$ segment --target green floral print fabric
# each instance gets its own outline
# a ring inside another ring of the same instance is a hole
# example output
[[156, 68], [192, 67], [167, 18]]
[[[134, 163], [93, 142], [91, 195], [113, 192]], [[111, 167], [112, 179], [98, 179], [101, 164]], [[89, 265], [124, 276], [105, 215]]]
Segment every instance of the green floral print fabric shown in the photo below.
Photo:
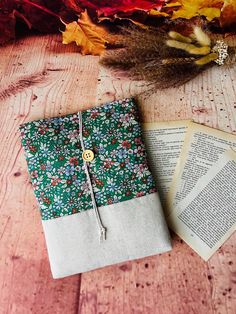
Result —
[[[156, 191], [153, 179], [148, 168], [145, 149], [141, 134], [141, 130], [136, 106], [133, 99], [127, 99], [120, 101], [116, 101], [97, 107], [82, 112], [82, 134], [85, 148], [94, 151], [94, 159], [87, 163], [97, 206], [103, 206], [136, 198]], [[69, 215], [93, 208], [83, 160], [79, 132], [79, 119], [78, 114], [70, 114], [63, 117], [44, 119], [27, 123], [20, 126], [22, 142], [25, 152], [32, 184], [41, 211], [42, 219], [47, 220]]]

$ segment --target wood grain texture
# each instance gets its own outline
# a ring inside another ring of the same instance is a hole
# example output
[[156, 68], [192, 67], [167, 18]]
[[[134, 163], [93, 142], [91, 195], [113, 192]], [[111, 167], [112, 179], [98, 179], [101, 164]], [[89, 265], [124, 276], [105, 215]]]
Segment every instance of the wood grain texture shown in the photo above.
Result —
[[[173, 235], [173, 251], [159, 256], [146, 258], [141, 260], [126, 263], [81, 275], [82, 276], [79, 313], [87, 314], [96, 313], [111, 313], [180, 314], [191, 313], [204, 314], [236, 314], [236, 232], [210, 260], [207, 264], [180, 239]], [[101, 69], [96, 102], [101, 103], [123, 97], [136, 96], [140, 105], [143, 121], [158, 121], [184, 119], [191, 118], [197, 122], [232, 133], [236, 133], [236, 66], [232, 68], [222, 68], [216, 67], [198, 77], [192, 81], [179, 88], [160, 91], [150, 97], [138, 95], [144, 88], [136, 83], [112, 78], [107, 71]]]
[[[80, 57], [75, 46], [61, 46], [59, 35], [27, 38], [1, 49], [0, 74], [0, 179], [0, 313], [69, 314], [73, 313], [90, 314], [96, 313], [155, 314], [234, 314], [236, 310], [236, 235], [234, 234], [210, 260], [207, 264], [176, 236], [172, 235], [174, 247], [172, 252], [110, 267], [58, 280], [52, 280], [39, 214], [27, 172], [26, 164], [18, 135], [18, 124], [35, 119], [66, 114], [94, 106], [97, 86], [97, 103], [137, 94], [143, 88], [132, 82], [112, 78], [106, 71], [99, 69], [97, 57]], [[155, 121], [191, 118], [198, 122], [234, 133], [236, 129], [236, 90], [235, 86], [236, 76], [236, 68], [219, 68], [215, 67], [179, 89], [173, 89], [159, 92], [149, 98], [138, 96], [142, 117], [146, 121]]]
[[26, 314], [30, 313], [43, 314], [65, 313], [69, 314], [78, 312], [80, 284], [81, 275], [74, 276], [59, 280], [53, 280], [51, 275], [40, 218], [36, 202], [28, 176], [26, 164], [19, 138], [18, 127], [20, 123], [44, 117], [50, 117], [75, 112], [84, 107], [94, 106], [95, 101], [98, 67], [97, 58], [80, 56], [75, 46], [63, 46], [60, 42], [60, 36], [47, 36], [43, 37], [27, 38], [1, 49], [0, 70], [1, 74], [0, 95], [0, 231], [0, 314], [13, 313]]

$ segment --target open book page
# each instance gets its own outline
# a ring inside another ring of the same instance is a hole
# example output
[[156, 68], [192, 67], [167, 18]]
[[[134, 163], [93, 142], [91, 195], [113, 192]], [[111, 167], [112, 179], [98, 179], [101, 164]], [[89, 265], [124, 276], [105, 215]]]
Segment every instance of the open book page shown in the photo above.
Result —
[[[166, 208], [167, 214], [169, 214], [176, 209], [176, 205], [182, 200], [194, 189], [197, 194], [201, 191], [196, 189], [196, 185], [199, 179], [205, 175], [214, 165], [216, 163], [226, 150], [231, 149], [229, 147], [236, 148], [236, 136], [219, 130], [214, 129], [192, 122], [190, 122], [188, 127], [183, 146], [173, 178], [169, 192], [166, 199]], [[206, 176], [204, 180], [208, 180]]]
[[185, 198], [176, 205], [175, 209], [168, 218], [168, 225], [191, 247], [206, 261], [212, 255], [236, 229], [236, 152], [232, 150], [226, 152], [220, 157], [218, 161], [206, 174], [199, 179], [196, 185]]
[[169, 190], [170, 186], [176, 166], [183, 144], [186, 131], [190, 120], [184, 120], [180, 121], [159, 122], [151, 123], [143, 123], [143, 133], [149, 160], [150, 167], [158, 188], [159, 194], [162, 202], [165, 202], [166, 196]]

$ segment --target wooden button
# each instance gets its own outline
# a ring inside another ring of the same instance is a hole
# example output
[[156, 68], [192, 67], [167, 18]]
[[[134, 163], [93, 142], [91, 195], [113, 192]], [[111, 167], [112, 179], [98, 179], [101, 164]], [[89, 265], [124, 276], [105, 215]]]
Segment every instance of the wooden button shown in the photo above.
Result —
[[89, 162], [93, 160], [94, 158], [94, 154], [92, 150], [86, 149], [88, 150], [84, 150], [82, 154], [82, 157], [84, 161]]

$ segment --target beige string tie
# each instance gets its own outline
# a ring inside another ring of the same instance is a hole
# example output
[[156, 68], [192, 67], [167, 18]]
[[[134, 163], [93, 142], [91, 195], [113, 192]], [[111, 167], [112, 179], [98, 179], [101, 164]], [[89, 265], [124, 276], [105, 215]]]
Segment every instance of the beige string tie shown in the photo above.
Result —
[[92, 202], [93, 207], [96, 219], [100, 232], [100, 242], [106, 240], [106, 228], [103, 226], [101, 218], [97, 207], [90, 176], [88, 166], [88, 162], [92, 161], [94, 158], [94, 153], [90, 150], [85, 148], [82, 131], [83, 127], [82, 115], [81, 112], [78, 112], [80, 132], [79, 131], [81, 146], [83, 151], [82, 156], [82, 157], [84, 161], [84, 166], [90, 191]]

